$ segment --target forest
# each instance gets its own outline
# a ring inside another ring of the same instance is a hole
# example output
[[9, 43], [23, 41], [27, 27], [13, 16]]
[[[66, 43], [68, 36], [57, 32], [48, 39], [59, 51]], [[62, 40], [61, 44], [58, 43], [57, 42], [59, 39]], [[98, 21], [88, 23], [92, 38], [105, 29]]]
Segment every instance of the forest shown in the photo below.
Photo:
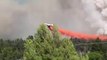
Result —
[[9, 40], [5, 40], [1, 38], [0, 41], [0, 60], [107, 60], [107, 41], [103, 41], [103, 42], [98, 39], [90, 41], [81, 40], [76, 38], [70, 38], [61, 36], [61, 35], [57, 30], [57, 26], [55, 26], [53, 31], [51, 31], [43, 24], [41, 24], [37, 30], [37, 32], [33, 35], [28, 36], [25, 40], [21, 38], [13, 40], [7, 39]]

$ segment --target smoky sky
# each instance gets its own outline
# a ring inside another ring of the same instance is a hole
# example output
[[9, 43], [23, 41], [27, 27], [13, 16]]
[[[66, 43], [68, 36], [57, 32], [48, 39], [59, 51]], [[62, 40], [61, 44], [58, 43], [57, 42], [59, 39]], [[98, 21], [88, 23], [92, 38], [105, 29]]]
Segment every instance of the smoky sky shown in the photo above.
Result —
[[99, 29], [96, 27], [91, 27], [89, 21], [85, 21], [86, 17], [87, 19], [88, 13], [85, 11], [83, 2], [80, 0], [0, 0], [0, 38], [6, 38], [10, 39], [19, 38], [25, 38], [29, 35], [33, 35], [36, 31], [36, 30], [41, 23], [52, 23], [58, 25], [58, 26], [63, 28], [66, 29], [78, 32], [88, 33], [90, 34], [97, 33], [95, 32]]

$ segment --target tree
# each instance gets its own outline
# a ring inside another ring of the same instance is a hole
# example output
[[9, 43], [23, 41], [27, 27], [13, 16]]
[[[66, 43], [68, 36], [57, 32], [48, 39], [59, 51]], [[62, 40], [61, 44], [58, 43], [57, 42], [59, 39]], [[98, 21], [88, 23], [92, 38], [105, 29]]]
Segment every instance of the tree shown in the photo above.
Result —
[[91, 52], [88, 54], [89, 58], [89, 60], [104, 60], [103, 55], [99, 52], [95, 51], [97, 52]]
[[52, 32], [47, 28], [48, 27], [43, 24], [41, 24], [37, 31], [37, 32], [34, 37], [33, 39], [27, 39], [25, 45], [24, 60], [81, 60], [78, 58], [80, 58], [75, 49], [72, 42], [71, 43], [70, 39], [66, 38], [61, 38], [59, 32], [58, 32], [56, 27], [54, 27], [54, 30]]
[[95, 44], [92, 44], [88, 47], [91, 49], [89, 54], [88, 54], [90, 59], [88, 60], [96, 60], [94, 59], [99, 60], [107, 60], [107, 41], [102, 41], [98, 38], [94, 41], [92, 41], [90, 42]]
[[0, 60], [15, 60], [22, 59], [23, 55], [24, 47], [24, 40], [20, 39], [12, 40], [6, 40], [0, 39]]

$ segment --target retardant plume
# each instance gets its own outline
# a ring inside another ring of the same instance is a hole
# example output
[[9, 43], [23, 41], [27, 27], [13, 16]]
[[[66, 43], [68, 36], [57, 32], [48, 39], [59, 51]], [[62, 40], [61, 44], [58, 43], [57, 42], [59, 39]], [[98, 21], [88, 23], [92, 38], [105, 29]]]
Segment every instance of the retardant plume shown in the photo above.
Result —
[[[103, 28], [105, 23], [102, 23], [101, 26], [97, 24], [96, 26], [96, 22], [95, 23], [91, 22], [92, 23], [90, 24], [95, 26], [94, 28], [90, 26], [89, 22], [91, 21], [86, 21], [85, 22], [86, 17], [88, 20], [92, 19], [93, 20], [92, 18], [93, 16], [96, 17], [95, 15], [96, 15], [98, 16], [100, 15], [100, 17], [97, 18], [101, 19], [102, 18], [100, 14], [100, 13], [98, 15], [97, 14], [93, 15], [92, 14], [93, 12], [96, 13], [97, 9], [95, 8], [92, 9], [92, 12], [88, 13], [87, 11], [88, 7], [90, 11], [91, 9], [90, 5], [88, 5], [87, 1], [91, 1], [89, 0], [84, 1], [80, 0], [65, 0], [67, 1], [63, 0], [0, 0], [0, 14], [1, 12], [0, 17], [0, 38], [18, 38], [22, 37], [23, 38], [27, 37], [28, 35], [32, 35], [34, 34], [36, 30], [39, 25], [39, 24], [44, 23], [44, 22], [57, 24], [57, 25], [67, 29], [80, 32], [89, 33], [91, 34], [96, 33], [97, 30], [100, 30], [100, 28]], [[102, 14], [105, 16], [106, 16], [105, 11], [106, 13], [106, 9], [104, 9], [101, 13]], [[92, 4], [93, 4], [93, 2], [89, 2]], [[104, 21], [102, 20], [100, 21], [102, 22]], [[94, 7], [96, 6], [94, 5], [93, 5]], [[98, 19], [94, 20], [96, 21], [96, 20]], [[101, 20], [98, 20], [99, 21]]]
[[69, 37], [78, 39], [88, 41], [94, 40], [98, 39], [102, 41], [107, 41], [107, 36], [102, 35], [90, 34], [79, 33], [78, 31], [78, 33], [76, 32], [71, 31], [59, 28], [58, 31], [63, 35], [65, 35]]
[[[86, 34], [78, 32], [71, 31], [64, 29], [63, 29], [59, 27], [58, 28], [58, 32], [60, 33], [64, 36], [70, 37], [70, 38], [74, 39], [78, 39], [88, 41], [90, 41], [98, 39], [101, 41], [107, 41], [107, 36], [103, 35], [91, 34]], [[48, 23], [44, 24], [47, 25], [47, 26], [51, 32], [52, 31], [54, 30], [54, 25], [52, 24], [46, 24]]]

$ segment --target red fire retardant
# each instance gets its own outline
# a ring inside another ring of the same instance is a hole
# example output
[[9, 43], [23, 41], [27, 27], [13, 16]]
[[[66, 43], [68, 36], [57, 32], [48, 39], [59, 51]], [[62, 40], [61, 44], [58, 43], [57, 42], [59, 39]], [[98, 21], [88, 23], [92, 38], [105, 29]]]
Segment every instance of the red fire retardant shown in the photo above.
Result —
[[[96, 40], [98, 38], [102, 41], [107, 41], [107, 36], [101, 35], [100, 35], [92, 34], [94, 35], [90, 34], [79, 33], [71, 31], [70, 31], [60, 28], [57, 30], [63, 35], [73, 38], [75, 38], [88, 41], [91, 40]], [[51, 26], [47, 27], [51, 30], [53, 30], [53, 27]]]
[[64, 35], [68, 36], [72, 38], [76, 38], [86, 40], [96, 40], [98, 38], [102, 41], [107, 41], [107, 36], [102, 35], [98, 35], [92, 34], [94, 35], [89, 34], [79, 33], [70, 31], [63, 29], [59, 28], [58, 31], [63, 35]]

